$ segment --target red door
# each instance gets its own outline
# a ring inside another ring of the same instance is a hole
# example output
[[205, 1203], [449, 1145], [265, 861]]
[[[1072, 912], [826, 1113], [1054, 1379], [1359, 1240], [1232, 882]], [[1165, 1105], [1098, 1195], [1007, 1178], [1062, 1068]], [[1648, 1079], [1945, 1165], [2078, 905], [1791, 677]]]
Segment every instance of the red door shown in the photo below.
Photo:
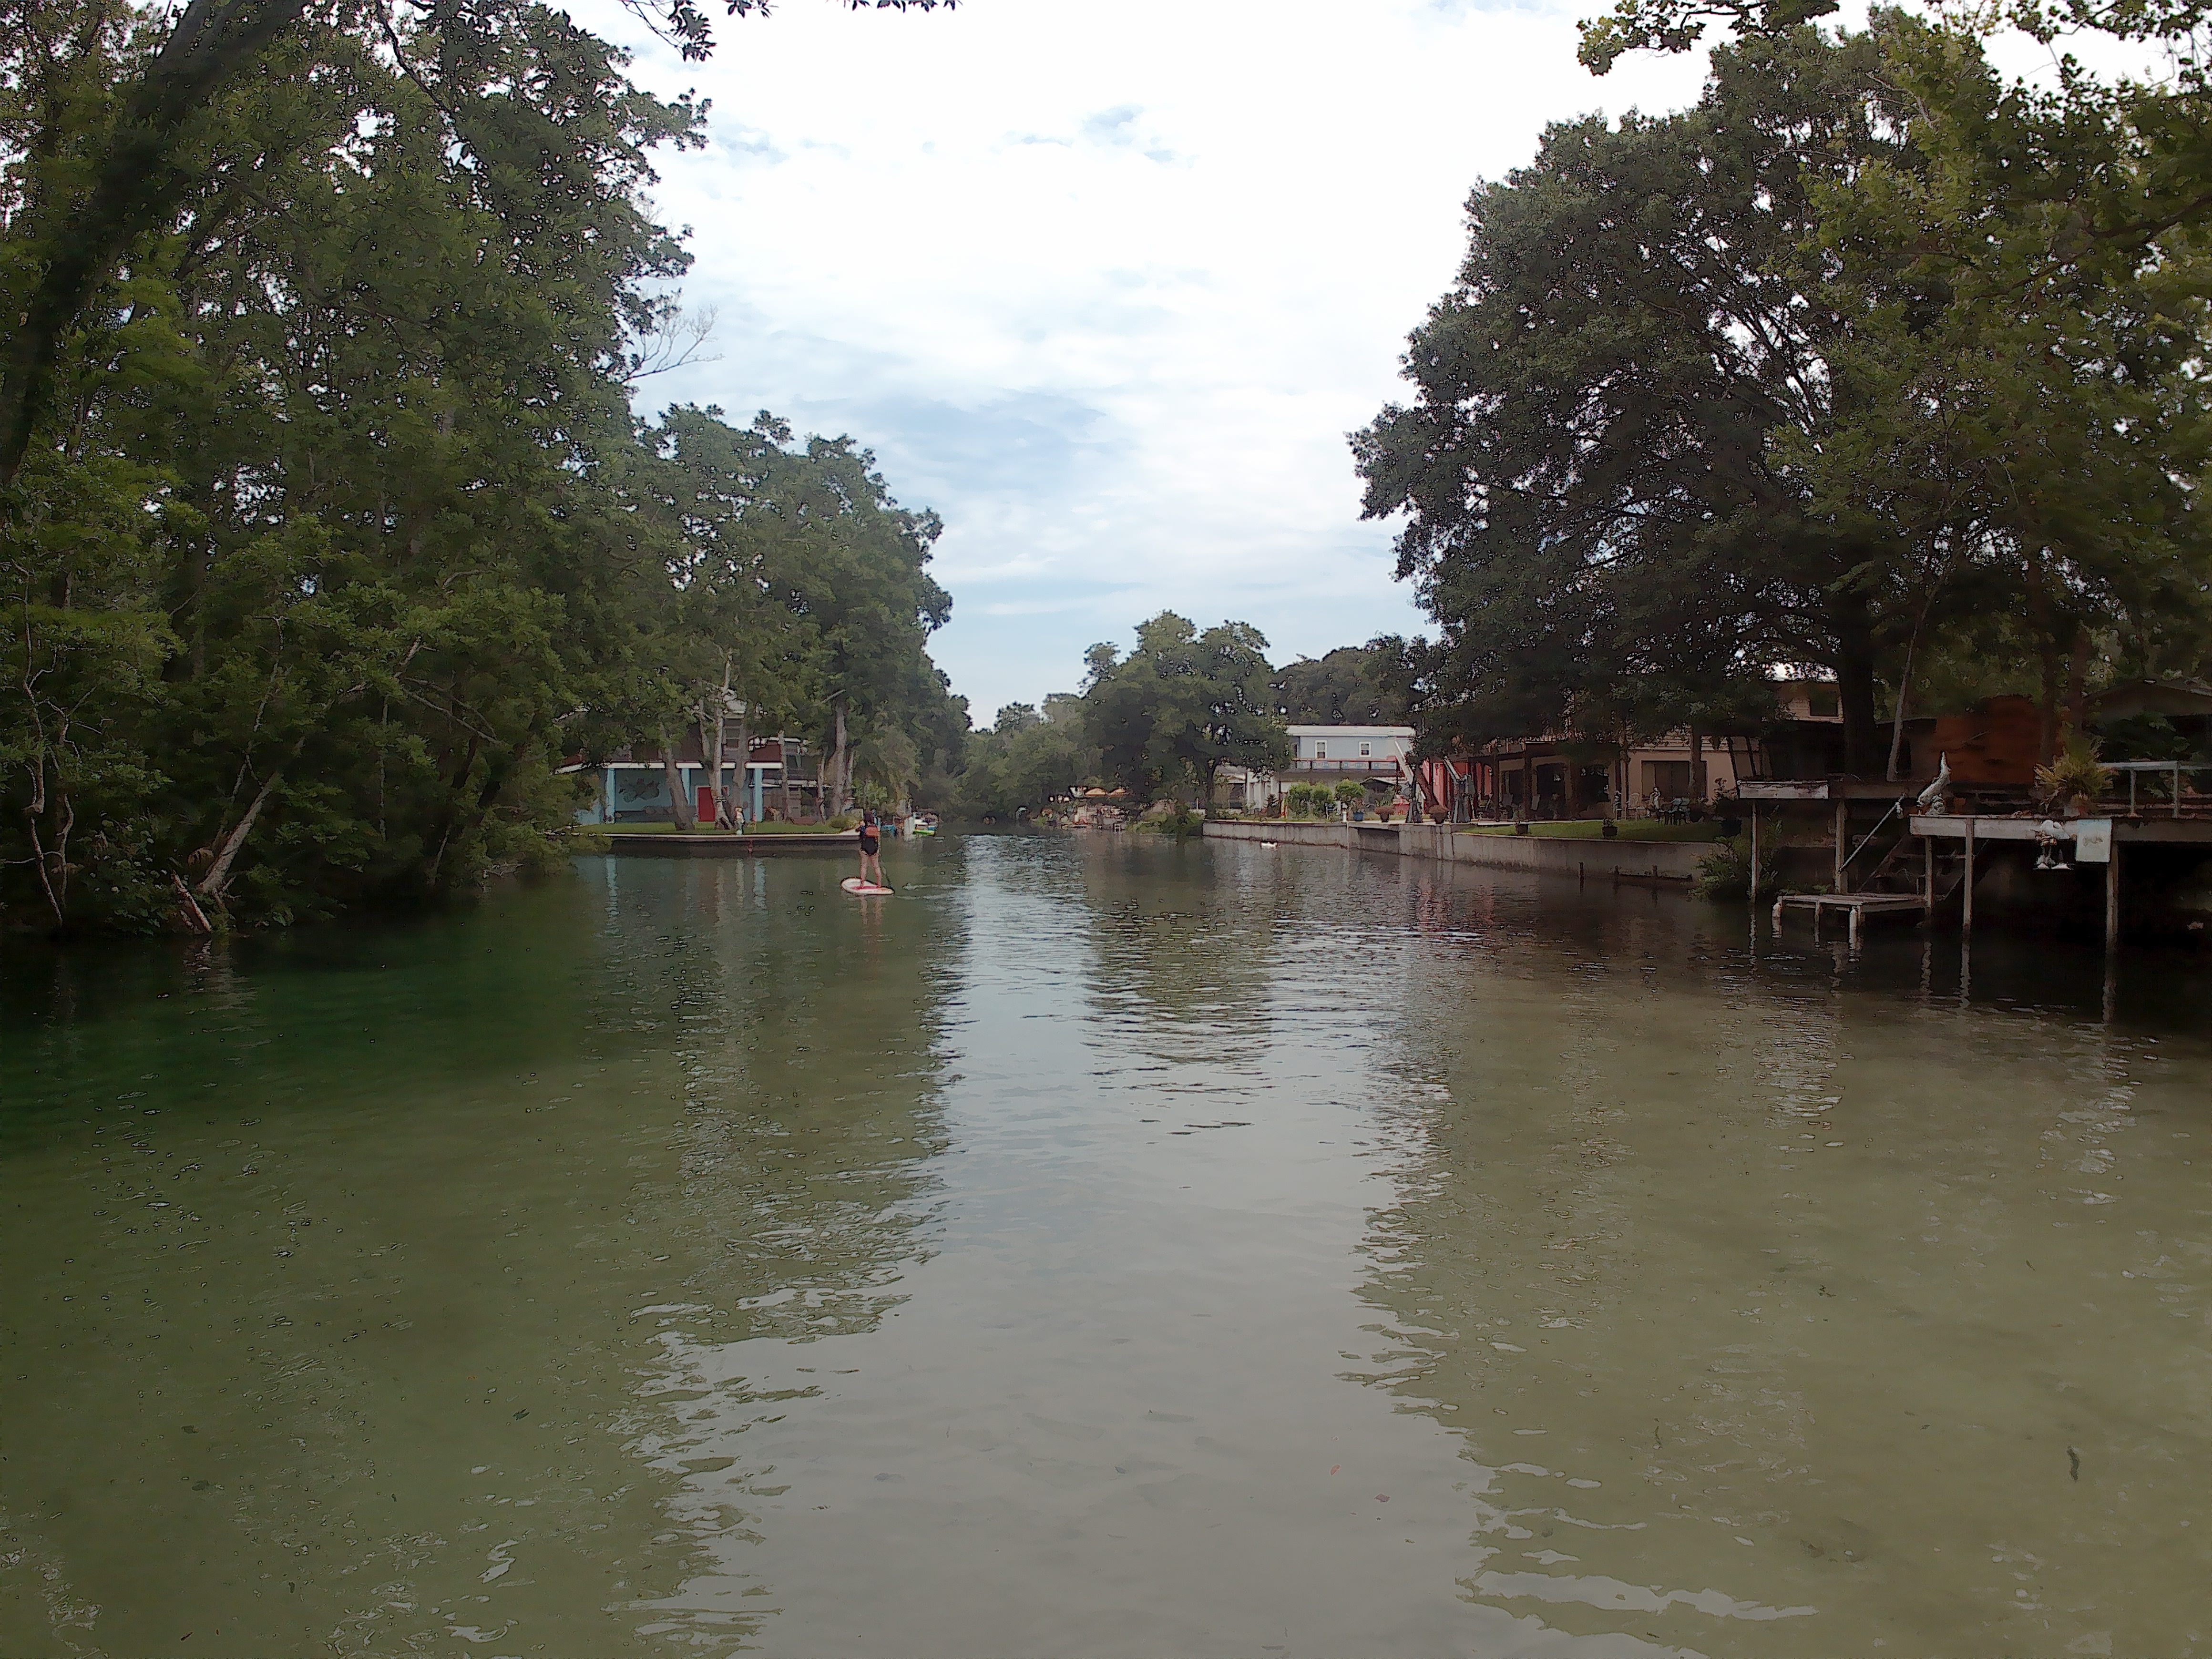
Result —
[[711, 824], [715, 819], [715, 805], [713, 789], [707, 786], [699, 786], [696, 791], [696, 817], [699, 823]]

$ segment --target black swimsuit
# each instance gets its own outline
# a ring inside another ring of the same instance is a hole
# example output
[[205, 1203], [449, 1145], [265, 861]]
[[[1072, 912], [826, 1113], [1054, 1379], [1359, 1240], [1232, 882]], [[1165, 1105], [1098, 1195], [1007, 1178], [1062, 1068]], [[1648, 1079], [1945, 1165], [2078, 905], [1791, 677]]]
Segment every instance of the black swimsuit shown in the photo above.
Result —
[[863, 854], [872, 856], [879, 852], [879, 842], [877, 831], [873, 826], [862, 825], [860, 831], [860, 849]]

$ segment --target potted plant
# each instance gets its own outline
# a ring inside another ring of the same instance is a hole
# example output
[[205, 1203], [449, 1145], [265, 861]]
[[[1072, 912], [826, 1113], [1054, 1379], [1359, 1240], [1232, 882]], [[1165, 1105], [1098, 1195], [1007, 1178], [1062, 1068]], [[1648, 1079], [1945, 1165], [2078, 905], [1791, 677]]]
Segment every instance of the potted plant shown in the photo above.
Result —
[[2067, 817], [2087, 817], [2094, 811], [2096, 800], [2112, 790], [2116, 775], [2099, 763], [2099, 745], [2093, 740], [2078, 738], [2069, 731], [2063, 733], [2059, 750], [2051, 762], [2036, 769], [2037, 793], [2046, 804], [2058, 804]]

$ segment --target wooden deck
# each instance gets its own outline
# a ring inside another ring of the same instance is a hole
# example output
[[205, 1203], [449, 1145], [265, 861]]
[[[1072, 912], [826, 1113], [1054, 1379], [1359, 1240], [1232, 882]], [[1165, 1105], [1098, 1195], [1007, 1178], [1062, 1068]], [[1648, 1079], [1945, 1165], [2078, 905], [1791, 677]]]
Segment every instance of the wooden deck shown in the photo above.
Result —
[[1860, 945], [1863, 919], [1869, 915], [1906, 913], [1924, 916], [1929, 906], [1924, 895], [1871, 892], [1855, 894], [1789, 894], [1778, 898], [1771, 915], [1775, 929], [1779, 933], [1786, 908], [1796, 907], [1812, 910], [1815, 940], [1820, 938], [1823, 919], [1831, 911], [1844, 913], [1847, 918], [1849, 945], [1855, 950]]

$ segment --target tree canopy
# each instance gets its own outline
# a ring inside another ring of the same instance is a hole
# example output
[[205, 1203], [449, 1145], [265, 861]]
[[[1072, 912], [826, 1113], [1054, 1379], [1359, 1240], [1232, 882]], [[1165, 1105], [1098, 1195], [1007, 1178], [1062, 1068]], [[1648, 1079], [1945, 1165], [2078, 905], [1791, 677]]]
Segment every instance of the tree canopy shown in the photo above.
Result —
[[1386, 642], [1379, 641], [1364, 647], [1340, 647], [1318, 659], [1301, 658], [1277, 670], [1272, 683], [1277, 714], [1289, 725], [1402, 725], [1410, 718], [1406, 696], [1388, 677], [1389, 659]]
[[975, 734], [967, 744], [964, 770], [939, 785], [938, 803], [965, 816], [1012, 818], [1023, 808], [1034, 811], [1079, 787], [1121, 787], [1139, 803], [1174, 799], [1200, 805], [1211, 797], [1216, 775], [1224, 765], [1269, 771], [1288, 763], [1291, 750], [1264, 636], [1249, 624], [1229, 620], [1201, 631], [1188, 619], [1165, 611], [1138, 625], [1134, 647], [1126, 656], [1110, 641], [1090, 647], [1083, 690], [1047, 696], [1042, 709], [1018, 702], [1000, 708], [991, 730]]
[[[1432, 729], [1474, 739], [1571, 726], [1590, 732], [1757, 720], [1777, 668], [1823, 664], [1840, 683], [1850, 770], [1881, 769], [1881, 711], [1901, 717], [1913, 672], [1975, 635], [2024, 665], [2055, 734], [2090, 651], [2147, 672], [2190, 665], [2208, 569], [2198, 492], [2206, 441], [2194, 377], [2203, 325], [2203, 259], [2185, 231], [2137, 241], [2086, 233], [2077, 204], [2093, 181], [2142, 159], [2130, 128], [1999, 84], [1970, 36], [1888, 12], [1873, 32], [1843, 35], [1777, 23], [1718, 49], [1699, 104], [1680, 115], [1556, 125], [1529, 167], [1474, 191], [1461, 279], [1413, 336], [1404, 368], [1418, 394], [1354, 436], [1370, 514], [1401, 517], [1401, 574], [1415, 578], [1439, 633], [1405, 651]], [[1997, 638], [1981, 624], [1994, 610], [2014, 620]]]
[[[799, 440], [771, 417], [737, 429], [708, 410], [681, 409], [642, 428], [630, 413], [630, 383], [687, 256], [645, 206], [653, 149], [696, 140], [699, 110], [641, 94], [615, 50], [554, 11], [522, 6], [416, 15], [299, 10], [179, 119], [171, 192], [138, 218], [53, 337], [46, 396], [11, 392], [27, 434], [0, 502], [0, 907], [54, 927], [270, 921], [458, 890], [489, 867], [539, 856], [574, 802], [562, 757], [672, 730], [738, 704], [819, 737], [838, 758], [837, 787], [902, 771], [966, 723], [923, 648], [950, 602], [926, 570], [937, 521], [897, 507], [866, 453], [843, 440]], [[21, 11], [0, 36], [0, 287], [33, 312], [71, 214], [88, 211], [158, 58], [199, 27], [241, 27], [251, 9], [193, 4], [170, 22], [88, 0]]]

